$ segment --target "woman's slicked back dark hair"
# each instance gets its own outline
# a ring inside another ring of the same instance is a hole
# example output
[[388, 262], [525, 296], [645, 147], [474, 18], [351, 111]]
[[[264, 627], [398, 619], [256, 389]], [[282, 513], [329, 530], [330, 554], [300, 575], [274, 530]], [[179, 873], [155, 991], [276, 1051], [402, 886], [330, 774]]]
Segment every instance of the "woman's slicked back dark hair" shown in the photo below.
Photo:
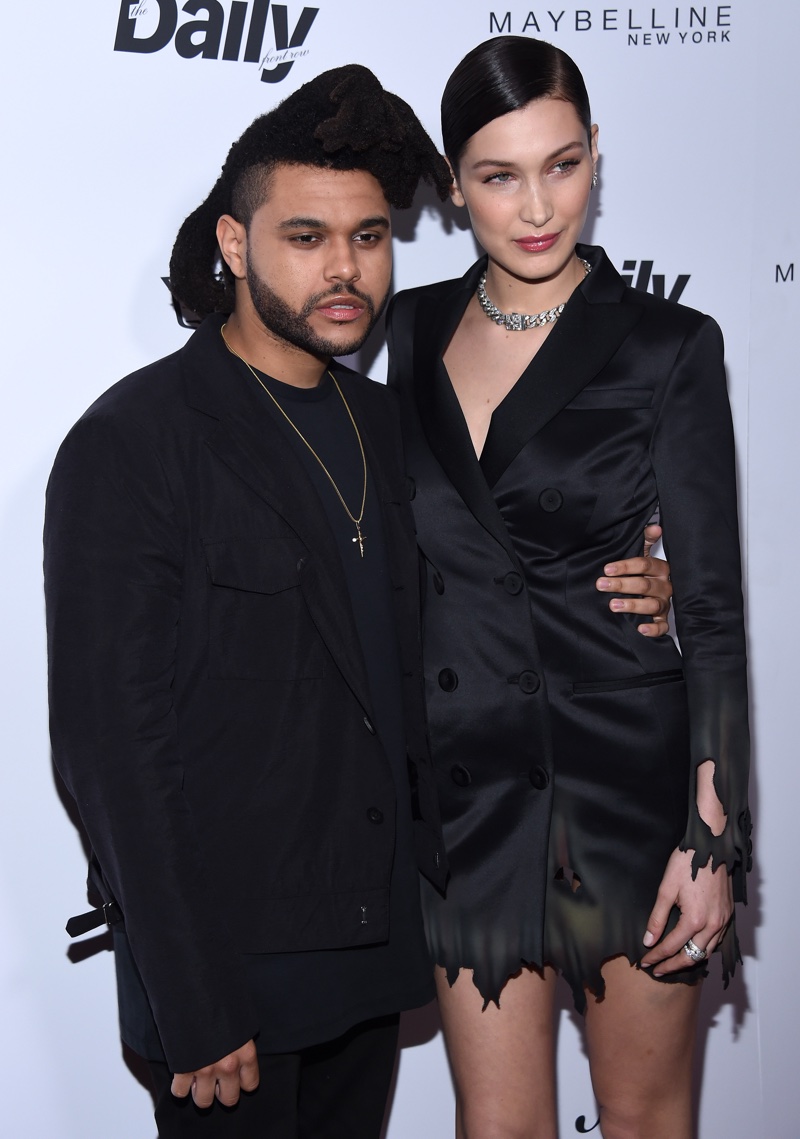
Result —
[[469, 139], [484, 126], [498, 117], [522, 108], [534, 100], [546, 97], [559, 98], [573, 105], [589, 138], [591, 131], [591, 116], [588, 96], [582, 75], [573, 60], [562, 50], [541, 40], [523, 36], [501, 36], [485, 41], [470, 51], [457, 66], [449, 78], [442, 97], [441, 114], [444, 151], [456, 171]]

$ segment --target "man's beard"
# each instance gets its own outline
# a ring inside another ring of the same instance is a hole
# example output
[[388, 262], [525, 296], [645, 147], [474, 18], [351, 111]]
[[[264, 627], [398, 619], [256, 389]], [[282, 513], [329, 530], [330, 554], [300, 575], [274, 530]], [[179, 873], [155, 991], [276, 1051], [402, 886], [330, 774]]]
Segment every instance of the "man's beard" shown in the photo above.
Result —
[[[246, 267], [246, 277], [252, 302], [257, 314], [266, 328], [275, 335], [302, 350], [319, 357], [343, 356], [352, 354], [362, 347], [383, 311], [388, 299], [388, 290], [376, 309], [372, 298], [349, 284], [341, 283], [319, 294], [310, 297], [299, 312], [294, 310], [255, 273], [248, 255]], [[350, 343], [330, 340], [315, 333], [309, 323], [309, 318], [317, 307], [326, 297], [341, 296], [346, 294], [356, 298], [365, 305], [367, 317], [367, 323]]]

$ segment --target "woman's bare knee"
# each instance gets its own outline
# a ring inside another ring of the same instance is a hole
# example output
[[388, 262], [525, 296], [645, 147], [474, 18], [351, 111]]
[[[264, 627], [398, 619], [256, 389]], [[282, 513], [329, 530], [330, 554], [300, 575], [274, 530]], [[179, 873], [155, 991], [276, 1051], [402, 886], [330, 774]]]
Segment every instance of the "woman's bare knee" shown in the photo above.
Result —
[[477, 1117], [468, 1121], [462, 1116], [461, 1125], [457, 1132], [457, 1139], [557, 1139], [557, 1128], [554, 1120], [540, 1120], [532, 1119], [514, 1122], [510, 1120], [484, 1117], [477, 1113]]
[[623, 958], [616, 958], [605, 965], [606, 996], [598, 1003], [591, 996], [587, 1007], [586, 1030], [592, 1080], [601, 1113], [602, 1139], [690, 1139], [692, 1132], [691, 1108], [692, 1066], [699, 989], [684, 985], [663, 985], [633, 967]]

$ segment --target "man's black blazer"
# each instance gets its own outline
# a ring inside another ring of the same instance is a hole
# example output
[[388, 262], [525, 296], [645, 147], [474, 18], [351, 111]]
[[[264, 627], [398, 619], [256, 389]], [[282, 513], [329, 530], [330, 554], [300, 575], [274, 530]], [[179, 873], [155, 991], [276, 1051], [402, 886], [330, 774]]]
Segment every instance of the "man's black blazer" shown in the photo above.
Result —
[[[132, 951], [149, 996], [169, 1065], [178, 1072], [197, 1069], [245, 1043], [258, 1029], [239, 971], [240, 954], [353, 946], [386, 940], [396, 796], [388, 761], [372, 726], [368, 684], [339, 555], [322, 506], [303, 465], [222, 343], [219, 317], [208, 318], [181, 351], [126, 378], [104, 394], [73, 428], [59, 451], [48, 488], [44, 554], [54, 761], [75, 801], [107, 881], [123, 912]], [[445, 869], [424, 724], [419, 631], [417, 555], [392, 395], [380, 385], [333, 365], [362, 435], [381, 504], [389, 555], [408, 724], [409, 767], [420, 869], [441, 886]]]

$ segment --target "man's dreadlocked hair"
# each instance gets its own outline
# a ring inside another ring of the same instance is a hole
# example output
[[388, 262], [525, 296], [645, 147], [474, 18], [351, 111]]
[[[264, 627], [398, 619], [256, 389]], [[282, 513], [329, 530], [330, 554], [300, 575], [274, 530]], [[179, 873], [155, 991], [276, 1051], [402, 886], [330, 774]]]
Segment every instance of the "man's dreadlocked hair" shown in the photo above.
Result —
[[325, 72], [301, 87], [268, 113], [257, 118], [231, 147], [219, 178], [206, 200], [185, 220], [177, 235], [170, 263], [170, 288], [180, 304], [202, 318], [213, 312], [233, 312], [234, 303], [233, 277], [223, 261], [221, 277], [217, 272], [219, 253], [215, 231], [218, 218], [227, 212], [247, 227], [255, 211], [265, 199], [271, 172], [280, 164], [299, 164], [345, 171], [365, 170], [378, 180], [389, 204], [400, 210], [411, 206], [420, 178], [430, 183], [443, 201], [449, 195], [451, 172], [409, 105], [397, 96], [384, 90], [373, 73], [361, 65], [348, 65]]

